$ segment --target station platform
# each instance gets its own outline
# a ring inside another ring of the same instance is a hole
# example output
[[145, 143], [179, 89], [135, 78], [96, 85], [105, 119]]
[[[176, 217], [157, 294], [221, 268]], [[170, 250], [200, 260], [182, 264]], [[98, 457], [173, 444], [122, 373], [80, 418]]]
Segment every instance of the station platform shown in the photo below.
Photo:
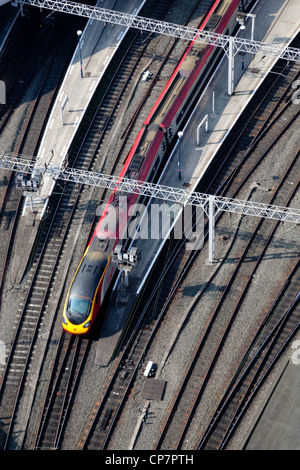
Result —
[[[128, 28], [117, 25], [108, 24], [90, 19], [82, 33], [80, 41], [81, 47], [77, 46], [52, 110], [42, 139], [36, 161], [43, 166], [50, 164], [60, 166], [64, 163], [70, 146], [95, 91], [108, 65], [112, 59]], [[52, 178], [44, 177], [40, 193], [32, 201], [26, 198], [23, 213], [23, 217], [33, 211], [36, 215], [36, 219], [41, 219], [46, 209], [49, 198], [52, 193], [55, 183]], [[146, 0], [98, 0], [97, 6], [109, 9], [137, 15]]]
[[[182, 179], [178, 181], [178, 145], [174, 150], [159, 182], [164, 185], [181, 188], [188, 188], [191, 192], [196, 187], [228, 134], [276, 61], [275, 57], [247, 56], [243, 57], [245, 68], [242, 72], [240, 55], [235, 57], [235, 93], [230, 97], [227, 92], [227, 58], [224, 58], [184, 129], [181, 140], [182, 170]], [[125, 28], [103, 24], [95, 21], [89, 21], [82, 35], [82, 54], [84, 78], [81, 78], [79, 52], [77, 47], [48, 122], [38, 156], [39, 161], [59, 165], [63, 164], [69, 147], [94, 91], [125, 32]], [[137, 267], [130, 276], [129, 286], [122, 295], [119, 290], [119, 281], [115, 286], [106, 311], [94, 362], [100, 366], [108, 366], [116, 349], [129, 314], [151, 266], [163, 246], [163, 240], [135, 240], [133, 245], [141, 248], [142, 257]], [[260, 2], [252, 12], [256, 14], [254, 39], [270, 43], [288, 45], [300, 30], [300, 11], [299, 0], [274, 0], [270, 2]], [[28, 200], [24, 209], [24, 232], [20, 231], [20, 236], [23, 241], [19, 259], [16, 257], [16, 283], [23, 272], [21, 263], [26, 264], [39, 222], [45, 210], [54, 185], [54, 181], [45, 179], [42, 191], [38, 198], [33, 201], [35, 214], [31, 214], [31, 204]], [[118, 0], [104, 0], [99, 2], [103, 7], [137, 14], [142, 5], [140, 1]], [[285, 386], [285, 378], [289, 375], [292, 386], [298, 366], [293, 365], [285, 370], [278, 382], [278, 389]], [[197, 126], [208, 115], [208, 133], [202, 128], [200, 134], [200, 143], [197, 145]], [[246, 38], [250, 38], [251, 22], [249, 20], [244, 34]], [[212, 110], [212, 100], [213, 92], [215, 99], [214, 114]], [[62, 113], [61, 107], [68, 95], [68, 100]], [[151, 201], [160, 205], [162, 200]], [[263, 425], [261, 435], [266, 431]], [[275, 428], [276, 433], [282, 432]]]
[[255, 420], [255, 424], [250, 431], [243, 445], [243, 450], [300, 450], [300, 432], [299, 428], [300, 416], [300, 361], [299, 357], [300, 345], [299, 334], [298, 338], [293, 341], [291, 347], [291, 354], [282, 367], [264, 403]]
[[[37, 161], [43, 166], [50, 164], [61, 167], [67, 157], [69, 148], [96, 89], [105, 71], [113, 57], [128, 28], [123, 26], [108, 24], [94, 20], [89, 20], [81, 36], [81, 55], [79, 51], [79, 46], [76, 48], [48, 120], [37, 156]], [[20, 283], [23, 277], [30, 258], [39, 226], [46, 209], [55, 184], [52, 178], [44, 177], [42, 186], [38, 196], [34, 198], [25, 198], [22, 216], [22, 222], [17, 235], [18, 239], [16, 245], [19, 249], [14, 258], [12, 270], [12, 282]], [[137, 15], [144, 4], [146, 0], [98, 0], [97, 5], [105, 8]], [[82, 79], [81, 72], [81, 60], [82, 64]]]
[[[241, 66], [241, 58], [238, 54], [235, 59], [235, 88], [233, 96], [228, 94], [227, 70], [228, 61], [225, 56], [199, 101], [197, 106], [184, 129], [180, 144], [181, 164], [181, 181], [178, 177], [178, 142], [159, 180], [159, 184], [194, 191], [205, 172], [228, 134], [251, 99], [253, 95], [276, 62], [276, 57], [244, 55], [244, 71]], [[140, 248], [142, 255], [137, 267], [130, 275], [130, 282], [127, 290], [126, 309], [122, 306], [122, 295], [117, 296], [120, 283], [120, 275], [115, 287], [106, 312], [96, 356], [96, 363], [108, 366], [123, 332], [120, 326], [124, 324], [125, 320], [120, 318], [123, 311], [129, 313], [135, 301], [137, 295], [141, 290], [154, 262], [164, 245], [165, 240], [157, 239], [138, 239], [133, 242], [133, 246]], [[299, 18], [300, 8], [298, 0], [275, 0], [271, 2], [260, 2], [251, 13], [256, 14], [254, 39], [269, 43], [281, 43], [283, 47], [291, 42], [300, 30], [300, 22]], [[206, 115], [208, 116], [208, 132], [205, 132], [205, 125], [200, 130], [200, 144], [197, 143], [197, 128]], [[248, 21], [243, 37], [250, 39], [252, 21]], [[164, 201], [152, 198], [151, 203], [161, 205]], [[212, 100], [213, 92], [215, 99], [214, 113], [212, 113]], [[164, 211], [169, 207], [165, 204]], [[113, 318], [119, 319], [114, 323]]]

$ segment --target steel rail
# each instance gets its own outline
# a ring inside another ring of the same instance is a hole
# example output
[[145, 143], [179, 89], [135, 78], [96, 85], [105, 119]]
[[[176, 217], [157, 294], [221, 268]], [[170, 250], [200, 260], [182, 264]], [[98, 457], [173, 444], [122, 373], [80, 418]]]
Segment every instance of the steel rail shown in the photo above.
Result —
[[[91, 438], [92, 430], [105, 407], [105, 403], [108, 399], [111, 387], [118, 376], [118, 370], [122, 364], [130, 346], [133, 342], [141, 324], [142, 323], [147, 312], [147, 308], [145, 308], [135, 323], [135, 327], [119, 360], [111, 379], [108, 384], [104, 395], [96, 411], [88, 432], [83, 440], [82, 447], [84, 449], [88, 447], [88, 442]], [[134, 379], [135, 375], [143, 356], [143, 351], [140, 357], [133, 372], [129, 383], [127, 386], [122, 398], [110, 423], [109, 429], [103, 439], [101, 446], [103, 450], [106, 446], [108, 441], [113, 430], [115, 422], [118, 417], [118, 413], [121, 411], [123, 403]], [[162, 273], [160, 274], [160, 278], [156, 285], [147, 301], [147, 306], [149, 306], [154, 297], [171, 265], [169, 264], [167, 269]], [[148, 96], [149, 91], [147, 91], [142, 101], [142, 105]], [[158, 74], [162, 69], [163, 65], [167, 59], [166, 57], [160, 67]], [[125, 135], [128, 136], [129, 130], [127, 126]], [[137, 113], [136, 111], [135, 118], [141, 108], [140, 104]], [[172, 50], [175, 44], [172, 44], [170, 50]], [[132, 126], [133, 120], [130, 121], [130, 127]], [[154, 88], [151, 84], [150, 89]], [[122, 144], [121, 149], [124, 148]]]
[[[81, 142], [76, 154], [75, 161], [79, 159], [81, 153], [84, 152], [84, 145], [92, 131], [93, 123], [97, 121], [97, 116], [102, 111], [105, 101], [108, 96], [113, 85], [120, 70], [127, 58], [132, 48], [135, 44], [137, 39], [139, 39], [138, 35], [136, 34], [122, 58], [103, 96], [94, 113], [90, 123]], [[135, 59], [134, 66], [131, 66], [127, 77], [125, 83], [123, 83], [124, 73], [122, 75], [122, 85], [118, 93], [118, 97], [112, 109], [106, 119], [103, 118], [104, 124], [100, 134], [97, 139], [92, 155], [89, 159], [94, 160], [106, 130], [113, 115], [117, 107], [119, 101], [133, 73], [134, 69], [138, 63], [141, 55], [144, 51], [144, 46]], [[69, 410], [71, 402], [71, 397], [70, 398], [62, 404], [64, 408], [61, 412], [61, 417], [58, 424], [54, 446], [55, 448], [59, 447], [62, 437], [65, 423]], [[46, 406], [46, 400], [44, 406], [44, 412], [35, 441], [34, 448], [40, 448], [43, 440], [43, 433], [47, 433], [47, 425], [46, 421], [51, 413], [51, 402]], [[47, 396], [50, 396], [50, 400], [54, 400], [54, 388], [52, 392], [48, 391]], [[71, 391], [71, 396], [73, 395], [78, 378], [78, 372], [77, 377]], [[64, 371], [61, 369], [58, 373], [57, 381], [60, 380]], [[93, 229], [92, 222], [88, 238], [90, 238]], [[88, 343], [86, 343], [85, 349], [87, 352]], [[77, 367], [77, 362], [74, 362], [74, 367]], [[52, 377], [55, 373], [54, 369], [52, 371]], [[84, 356], [83, 356], [80, 363], [84, 360]], [[56, 382], [55, 389], [58, 386]], [[66, 356], [64, 360], [68, 360]]]
[[[285, 103], [284, 100], [286, 95], [291, 88], [293, 83], [299, 76], [299, 70], [291, 77], [288, 87], [289, 88], [283, 87], [283, 91], [271, 112], [264, 121], [262, 125], [260, 121], [259, 123], [260, 127], [255, 134], [253, 138], [240, 159], [239, 165], [237, 165], [235, 171], [231, 171], [226, 179], [222, 181], [222, 186], [218, 188], [218, 195], [226, 195], [226, 189], [230, 184], [234, 176], [254, 150], [261, 140], [278, 120], [285, 111], [292, 103], [292, 97], [287, 99]], [[232, 156], [234, 152], [239, 153], [239, 147], [243, 144], [242, 140], [245, 131], [255, 117], [264, 101], [269, 99], [269, 92], [251, 114], [239, 131], [237, 136], [233, 137], [233, 141], [226, 153], [224, 157], [222, 154], [222, 160], [211, 180], [206, 192], [213, 193], [213, 185], [220, 171]], [[287, 129], [290, 124], [295, 120], [299, 113], [297, 110], [295, 114], [290, 120], [285, 127]], [[274, 92], [273, 88], [281, 78], [278, 74], [273, 84], [270, 91]], [[265, 154], [265, 152], [261, 157], [257, 159], [257, 167], [263, 159]], [[288, 67], [286, 64], [285, 71]]]
[[[39, 449], [43, 447], [41, 443], [43, 434], [46, 426], [46, 422], [50, 413], [50, 408], [55, 397], [55, 394], [57, 390], [61, 372], [63, 367], [65, 367], [67, 360], [67, 355], [71, 347], [74, 340], [74, 336], [68, 336], [66, 345], [64, 345], [65, 336], [63, 332], [62, 333], [59, 341], [54, 363], [51, 369], [51, 375], [49, 379], [48, 393], [41, 411], [41, 418], [35, 441], [34, 445], [34, 449]], [[59, 360], [60, 354], [62, 354], [62, 358]], [[50, 387], [52, 388], [50, 392]]]
[[[86, 435], [81, 449], [89, 449], [92, 438], [93, 430], [105, 412], [106, 403], [108, 400], [112, 389], [119, 376], [121, 368], [121, 364], [125, 362], [127, 351], [135, 340], [137, 334], [152, 301], [159, 289], [166, 274], [172, 265], [173, 261], [176, 256], [173, 251], [173, 253], [165, 268], [161, 273], [154, 287], [140, 316], [136, 322], [135, 327], [124, 350], [115, 367], [115, 371], [110, 381], [107, 386], [98, 408], [91, 423], [89, 431]], [[110, 422], [109, 428], [101, 442], [101, 449], [105, 449], [112, 433], [120, 411], [126, 399], [127, 394], [133, 383], [136, 374], [143, 360], [145, 353], [149, 346], [157, 330], [165, 312], [168, 302], [166, 302], [157, 319], [145, 344], [140, 354], [139, 358], [134, 365], [134, 369], [130, 373], [130, 377], [125, 389], [124, 390], [117, 408], [114, 413]], [[167, 300], [169, 301], [172, 296], [171, 293]], [[97, 437], [99, 442], [99, 429], [98, 431]], [[183, 273], [179, 275], [181, 280]], [[174, 293], [175, 289], [172, 291]]]
[[[236, 193], [245, 182], [245, 180], [249, 177], [250, 173], [250, 170], [247, 174], [247, 176], [241, 181], [240, 181], [238, 186], [236, 187], [235, 192]], [[258, 137], [259, 141], [263, 136], [263, 133], [260, 133]], [[260, 162], [264, 156], [265, 157], [266, 152], [265, 151], [260, 159]], [[287, 127], [288, 126], [284, 126], [284, 128], [282, 132], [283, 133], [286, 131]], [[239, 162], [239, 166], [238, 164], [237, 169], [242, 163], [243, 162]], [[256, 143], [258, 143], [257, 137], [255, 140]], [[279, 116], [278, 114], [276, 117], [275, 115], [275, 121], [278, 116]], [[296, 152], [295, 159], [297, 159], [297, 154]], [[233, 174], [237, 173], [236, 172], [234, 169]], [[270, 146], [269, 146], [267, 150], [269, 150]], [[293, 191], [295, 192], [297, 189], [297, 188]], [[192, 261], [189, 261], [189, 265], [191, 262]], [[293, 116], [292, 119], [293, 121]], [[231, 182], [231, 177], [230, 180]], [[220, 213], [219, 215], [221, 215]], [[276, 139], [277, 141], [277, 138]], [[194, 259], [194, 256], [193, 257]]]
[[[57, 47], [56, 47], [54, 52], [46, 69], [36, 97], [31, 108], [31, 112], [27, 118], [26, 127], [21, 141], [19, 145], [23, 147], [26, 145], [26, 138], [28, 141], [28, 136], [29, 128], [36, 117], [39, 110], [39, 99], [44, 88], [48, 83], [51, 72], [51, 67], [56, 57]], [[32, 352], [33, 344], [26, 353], [26, 358], [24, 364], [23, 372], [20, 377], [18, 390], [16, 390], [16, 398], [14, 406], [12, 410], [12, 416], [8, 428], [8, 432], [5, 439], [4, 446], [6, 448], [8, 444], [13, 418], [18, 405], [18, 399], [21, 393], [25, 377]], [[6, 367], [3, 374], [0, 389], [0, 394], [3, 392], [7, 375], [13, 355], [14, 349], [18, 339], [19, 333], [21, 331], [22, 319], [26, 307], [24, 307], [22, 311], [14, 337], [12, 346], [7, 360]], [[33, 342], [36, 337], [39, 323], [40, 316], [43, 314], [41, 309], [40, 315], [36, 317], [36, 327], [32, 329], [32, 334]], [[34, 138], [34, 142], [31, 137], [29, 145], [37, 145], [36, 139], [40, 138], [38, 133]], [[31, 289], [29, 289], [26, 296], [25, 305], [30, 296]], [[56, 87], [51, 90], [51, 99], [56, 90]], [[6, 252], [6, 259], [11, 242], [10, 240]], [[51, 104], [51, 103], [47, 103], [46, 115]], [[35, 276], [38, 269], [40, 258], [39, 259], [34, 275]], [[20, 207], [21, 197], [18, 200], [18, 208]], [[61, 70], [59, 70], [59, 79], [61, 76]], [[13, 234], [14, 226], [11, 231]], [[54, 80], [52, 76], [50, 80]], [[51, 232], [51, 225], [49, 229]], [[43, 297], [43, 298], [45, 302], [45, 297]], [[2, 401], [4, 397], [1, 397]], [[2, 277], [4, 274], [3, 270]], [[43, 251], [44, 245], [42, 249]]]
[[[50, 60], [46, 71], [38, 90], [37, 95], [34, 99], [28, 115], [26, 118], [25, 128], [21, 139], [18, 145], [19, 152], [20, 151], [25, 148], [29, 151], [32, 150], [33, 155], [35, 155], [41, 135], [40, 133], [35, 132], [34, 137], [29, 140], [28, 136], [33, 126], [33, 122], [37, 117], [39, 110], [41, 96], [49, 78], [53, 64], [56, 59], [57, 47], [53, 55]], [[16, 205], [15, 214], [10, 231], [2, 265], [0, 276], [0, 294], [1, 292], [10, 249], [12, 244], [12, 240], [22, 200], [22, 195], [20, 194]], [[14, 181], [14, 172], [10, 172], [9, 178], [7, 186], [4, 194], [0, 211], [0, 220], [5, 208], [9, 189]], [[45, 114], [47, 116], [54, 96], [55, 96], [57, 85], [56, 85], [54, 90], [52, 90], [50, 99], [47, 100], [47, 108]], [[61, 77], [61, 72], [59, 77]], [[34, 162], [35, 157], [33, 157]]]
[[[58, 204], [55, 209], [54, 215], [49, 226], [43, 246], [33, 274], [33, 279], [27, 292], [24, 304], [16, 330], [13, 342], [7, 360], [5, 369], [0, 388], [0, 405], [2, 404], [3, 398], [3, 391], [4, 391], [12, 359], [14, 355], [20, 332], [21, 332], [23, 324], [23, 318], [25, 315], [27, 304], [29, 301], [33, 288], [33, 284], [37, 276], [47, 244], [49, 238], [55, 221], [55, 216], [58, 212], [60, 204]], [[26, 354], [26, 357], [22, 365], [22, 371], [20, 376], [13, 402], [14, 404], [12, 412], [9, 419], [8, 431], [5, 438], [4, 449], [5, 450], [8, 444], [14, 418], [19, 400], [24, 384], [26, 374], [33, 350], [35, 341], [42, 316], [44, 304], [46, 300], [47, 290], [46, 290], [43, 296], [42, 304], [37, 315], [35, 325], [32, 329], [32, 333], [29, 347]], [[50, 283], [54, 274], [53, 270], [49, 282]], [[2, 401], [1, 398], [1, 393], [2, 395]], [[57, 254], [57, 259], [59, 255]]]
[[[251, 162], [251, 169], [247, 172], [246, 177], [239, 181], [238, 185], [235, 188], [233, 193], [231, 193], [231, 197], [235, 197], [235, 196], [242, 187], [245, 182], [250, 175], [253, 170], [257, 167], [257, 162], [253, 165]], [[238, 162], [226, 179], [227, 185], [228, 188], [228, 181], [230, 185], [233, 178], [237, 173], [240, 169], [243, 164], [244, 159], [238, 161]], [[241, 137], [247, 126], [250, 123], [251, 119], [255, 118], [261, 104], [257, 105], [254, 110], [246, 124], [243, 128], [239, 135]], [[264, 125], [263, 125], [260, 133], [259, 131], [254, 140], [256, 145], [258, 144], [260, 140], [263, 136]], [[191, 252], [185, 271], [187, 271], [189, 267], [196, 255], [196, 252]], [[224, 185], [221, 181], [215, 194], [219, 195], [219, 193], [223, 194], [224, 190]], [[222, 165], [218, 165], [217, 170], [216, 168], [215, 176], [220, 174], [222, 169]], [[269, 117], [273, 123], [276, 119], [276, 117], [272, 120], [274, 109]], [[267, 154], [264, 152], [258, 163], [260, 163]], [[206, 226], [205, 231], [205, 240], [208, 236], [208, 229]], [[223, 214], [219, 212], [216, 217], [217, 221]], [[178, 257], [179, 251], [173, 256]], [[197, 222], [196, 221], [191, 230], [193, 230]], [[208, 187], [209, 190], [211, 188], [211, 184]], [[180, 280], [184, 277], [184, 272]], [[280, 101], [284, 96], [282, 94]], [[229, 153], [233, 152], [231, 148]], [[253, 146], [249, 147], [253, 150]]]
[[279, 44], [266, 43], [242, 38], [234, 38], [230, 36], [166, 22], [147, 18], [130, 14], [88, 5], [82, 4], [68, 0], [16, 0], [21, 6], [26, 5], [49, 9], [54, 11], [77, 15], [93, 19], [107, 23], [111, 23], [139, 29], [154, 33], [168, 35], [185, 40], [198, 42], [222, 48], [226, 51], [231, 41], [234, 45], [235, 53], [242, 52], [264, 55], [300, 62], [300, 49], [289, 47]]
[[[34, 449], [46, 448], [44, 442], [52, 441], [50, 448], [59, 449], [61, 440], [64, 430], [64, 426], [67, 419], [73, 397], [77, 389], [78, 382], [84, 361], [88, 350], [89, 342], [88, 338], [81, 338], [67, 335], [63, 332], [60, 340], [65, 339], [67, 344], [62, 351], [62, 356], [56, 365], [58, 358], [56, 355], [49, 382], [49, 386], [47, 395], [42, 412], [42, 416], [34, 446]], [[55, 405], [59, 407], [53, 417], [53, 414]], [[65, 367], [67, 363], [70, 367]], [[57, 353], [60, 354], [60, 348]]]
[[[239, 182], [239, 184], [235, 190], [235, 192], [237, 192], [248, 177], [250, 173], [251, 172], [248, 172], [246, 178]], [[259, 139], [264, 136], [260, 133], [258, 137], [258, 139]], [[238, 168], [242, 163], [241, 161], [237, 167]], [[288, 126], [284, 126], [284, 130], [286, 130], [286, 127]], [[237, 172], [235, 171], [231, 172], [234, 174]], [[188, 264], [190, 264], [192, 262], [189, 260]], [[256, 143], [258, 142], [256, 138]], [[277, 115], [275, 118], [276, 119]], [[262, 160], [261, 158], [260, 161]], [[231, 177], [230, 180], [231, 182]], [[184, 275], [183, 273], [183, 275], [182, 278]], [[221, 215], [220, 213], [219, 215]], [[188, 269], [187, 267], [186, 269]], [[265, 157], [265, 154], [264, 155]], [[194, 256], [193, 257], [194, 259]]]
[[[243, 400], [231, 421], [230, 426], [220, 445], [220, 449], [225, 448], [229, 440], [232, 436], [238, 425], [243, 417], [251, 402], [254, 398], [259, 388], [278, 360], [292, 339], [299, 329], [300, 325], [300, 318], [298, 313], [295, 320], [290, 317], [295, 314], [295, 312], [299, 304], [299, 291], [298, 291], [276, 326], [274, 327], [269, 336], [260, 348], [259, 352], [257, 352], [257, 357], [264, 352], [264, 357], [262, 363], [258, 369], [251, 383], [247, 386], [248, 393]], [[272, 353], [272, 349], [281, 341], [282, 330], [285, 328], [289, 328], [287, 336], [271, 360], [271, 361], [263, 371], [264, 363], [269, 359], [268, 355]], [[292, 322], [291, 328], [288, 327], [288, 322]], [[271, 343], [269, 347], [267, 346], [268, 340]], [[266, 352], [266, 348], [268, 347], [267, 355]]]
[[[10, 154], [3, 154], [0, 158], [0, 169], [7, 169], [21, 173], [40, 174], [49, 176], [56, 180], [59, 180], [100, 187], [116, 191], [132, 193], [144, 196], [148, 196], [170, 201], [180, 204], [185, 204], [198, 205], [204, 208], [207, 214], [209, 201], [212, 196], [204, 193], [190, 192], [184, 189], [172, 187], [115, 176], [90, 171], [80, 170], [73, 168], [68, 168], [64, 169], [50, 164], [46, 168], [33, 163], [32, 161], [22, 157]], [[251, 201], [247, 201], [218, 196], [213, 196], [213, 202], [217, 212], [221, 211], [250, 216], [260, 217], [298, 224], [300, 223], [300, 209], [279, 206]]]
[[[14, 407], [12, 417], [11, 416], [8, 432], [6, 437], [4, 446], [6, 447], [8, 443], [9, 438], [14, 414], [16, 410], [17, 404], [21, 391], [23, 383], [30, 357], [32, 353], [34, 340], [38, 329], [39, 319], [38, 317], [36, 327], [34, 331], [33, 340], [29, 349], [20, 382], [19, 388], [17, 393]], [[41, 252], [38, 259], [37, 265], [34, 271], [33, 278], [34, 280], [38, 270], [42, 259], [43, 253], [47, 246], [47, 241], [54, 223], [56, 214], [57, 214], [61, 203], [64, 197], [64, 191], [60, 196], [59, 201], [56, 206], [53, 217], [51, 221], [50, 226], [47, 232], [45, 241], [44, 241]], [[17, 340], [18, 334], [21, 327], [22, 317], [25, 310], [24, 306], [17, 329], [15, 333], [15, 338], [7, 360], [6, 366], [0, 388], [0, 396], [1, 396], [11, 360], [14, 348], [15, 341]], [[69, 215], [68, 224], [70, 224], [75, 207], [74, 205]], [[25, 299], [25, 307], [30, 294], [32, 287], [32, 283], [31, 285]], [[78, 158], [80, 152], [78, 152], [75, 158], [75, 162], [72, 164], [74, 165]], [[80, 188], [77, 188], [77, 199], [79, 196], [81, 186]], [[97, 115], [97, 111], [101, 108], [99, 104], [95, 116]], [[42, 313], [42, 307], [40, 310], [40, 316]], [[100, 139], [104, 136], [102, 132]]]
[[[243, 264], [244, 260], [248, 253], [253, 241], [258, 232], [262, 230], [263, 219], [261, 219], [254, 229], [247, 242], [246, 246], [238, 260], [233, 272], [223, 291], [215, 309], [209, 320], [209, 324], [206, 328], [204, 333], [196, 347], [185, 374], [179, 386], [169, 414], [161, 430], [160, 435], [155, 445], [155, 449], [160, 449], [176, 412], [178, 413], [177, 407], [180, 406], [180, 401], [189, 383], [190, 378], [198, 361], [200, 353], [203, 349], [208, 340], [210, 334], [214, 327], [218, 315], [223, 305], [223, 302], [231, 288], [232, 285], [239, 273], [240, 268]], [[184, 413], [185, 419], [185, 424], [176, 445], [175, 449], [179, 448], [189, 427], [191, 419], [194, 413], [217, 358], [225, 340], [226, 336], [230, 330], [233, 321], [245, 296], [252, 279], [254, 273], [255, 273], [274, 234], [279, 222], [272, 227], [267, 240], [256, 259], [255, 266], [251, 269], [251, 273], [247, 275], [247, 282], [243, 287], [243, 291], [240, 295], [228, 320], [226, 320], [226, 325], [222, 329], [222, 335], [217, 342], [217, 346], [209, 363], [207, 370], [201, 372], [201, 381], [193, 403], [190, 408], [189, 412]], [[295, 162], [297, 163], [298, 151], [293, 159], [293, 161], [281, 179], [281, 181], [271, 199], [272, 201], [277, 197], [277, 193], [282, 187]], [[288, 200], [292, 199], [297, 191], [299, 186], [299, 182], [292, 190]], [[172, 434], [172, 440], [174, 443], [174, 437]], [[202, 356], [202, 363], [204, 359]]]
[[[234, 399], [235, 395], [239, 393], [239, 398], [236, 410], [232, 416], [224, 435], [218, 444], [218, 448], [223, 449], [226, 445], [238, 425], [260, 386], [292, 338], [300, 327], [299, 320], [292, 328], [284, 339], [278, 350], [274, 355], [267, 367], [263, 370], [264, 365], [268, 358], [277, 341], [280, 342], [280, 334], [299, 303], [299, 290], [292, 299], [288, 306], [276, 321], [275, 325], [269, 326], [270, 318], [276, 308], [280, 303], [282, 297], [287, 292], [293, 277], [299, 268], [300, 261], [298, 260], [292, 269], [263, 321], [244, 356], [236, 373], [237, 377], [231, 382], [219, 403], [216, 411], [210, 420], [208, 425], [197, 445], [199, 450], [204, 448], [215, 428], [228, 407]], [[247, 364], [247, 359], [251, 353], [254, 345], [256, 345], [265, 329], [267, 330], [267, 335], [263, 340], [253, 357]], [[246, 385], [242, 394], [239, 392], [243, 385]]]
[[[115, 367], [115, 372], [111, 380], [106, 389], [106, 394], [102, 397], [101, 402], [95, 414], [90, 427], [90, 432], [103, 415], [105, 408], [105, 401], [109, 398], [108, 389], [113, 385], [113, 381], [117, 379], [119, 371], [118, 370], [124, 360], [124, 356], [123, 354]], [[129, 390], [139, 365], [142, 361], [146, 350], [147, 349], [156, 330], [158, 328], [159, 322], [165, 312], [168, 303], [166, 302], [154, 327], [142, 353], [141, 353], [139, 361], [138, 361], [130, 379], [130, 384], [127, 385], [126, 390], [127, 392]], [[166, 270], [162, 272], [153, 289], [153, 291], [146, 304], [145, 311], [148, 309], [153, 297], [159, 288], [166, 273], [172, 264], [171, 259], [166, 266]], [[102, 450], [106, 446], [118, 416], [115, 414], [110, 424], [109, 430], [102, 444]], [[143, 317], [143, 311], [138, 321], [130, 339], [133, 341], [138, 330], [138, 327], [142, 321]], [[82, 447], [84, 449], [89, 448], [90, 434], [88, 433], [85, 437]], [[171, 257], [176, 258], [181, 247], [179, 247], [178, 251], [172, 253]], [[118, 406], [118, 412], [121, 408], [126, 398], [124, 396], [121, 403]], [[180, 279], [185, 275], [181, 272]], [[185, 265], [185, 271], [189, 268]], [[172, 297], [172, 293], [171, 293], [168, 300]], [[182, 241], [178, 242], [182, 244]]]

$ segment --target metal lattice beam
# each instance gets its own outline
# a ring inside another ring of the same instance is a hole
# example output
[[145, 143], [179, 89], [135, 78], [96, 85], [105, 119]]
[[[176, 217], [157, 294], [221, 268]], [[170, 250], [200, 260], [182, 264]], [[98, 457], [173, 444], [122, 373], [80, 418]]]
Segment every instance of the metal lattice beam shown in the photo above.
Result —
[[49, 165], [46, 168], [25, 158], [8, 154], [5, 154], [0, 157], [0, 169], [8, 170], [33, 175], [41, 174], [54, 179], [77, 183], [91, 186], [102, 187], [114, 191], [114, 190], [152, 197], [173, 202], [173, 203], [198, 205], [204, 208], [204, 210], [209, 214], [209, 203], [213, 203], [215, 213], [221, 211], [236, 213], [242, 215], [253, 216], [293, 223], [300, 224], [300, 210], [298, 209], [271, 205], [222, 197], [212, 196], [204, 193], [192, 192], [183, 189], [170, 187], [126, 178], [70, 168], [66, 168]]
[[229, 36], [184, 26], [125, 13], [102, 8], [95, 6], [86, 5], [66, 0], [16, 0], [21, 6], [25, 4], [60, 12], [76, 15], [101, 21], [138, 29], [151, 32], [170, 36], [190, 41], [194, 40], [197, 42], [223, 48], [226, 52], [230, 43], [230, 37], [233, 42], [234, 51], [234, 55], [240, 52], [269, 56], [273, 56], [300, 63], [300, 49], [290, 47], [286, 47], [279, 44], [273, 44]]

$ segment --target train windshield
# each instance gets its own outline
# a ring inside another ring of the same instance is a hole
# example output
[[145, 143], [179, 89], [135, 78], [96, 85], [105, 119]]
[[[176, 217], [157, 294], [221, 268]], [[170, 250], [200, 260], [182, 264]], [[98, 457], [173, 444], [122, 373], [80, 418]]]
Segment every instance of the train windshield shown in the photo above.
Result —
[[82, 323], [88, 318], [90, 311], [91, 300], [86, 298], [81, 297], [71, 296], [68, 303], [67, 316], [69, 320], [72, 324], [78, 325]]

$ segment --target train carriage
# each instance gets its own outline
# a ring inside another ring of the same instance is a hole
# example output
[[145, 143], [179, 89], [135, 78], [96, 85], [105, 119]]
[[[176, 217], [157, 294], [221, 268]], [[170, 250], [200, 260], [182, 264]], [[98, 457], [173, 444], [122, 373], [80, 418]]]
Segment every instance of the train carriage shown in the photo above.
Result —
[[[190, 44], [163, 91], [145, 121], [127, 157], [120, 176], [131, 178], [141, 181], [152, 181], [159, 167], [168, 148], [184, 121], [198, 92], [199, 85], [204, 83], [219, 57], [220, 50], [210, 45], [203, 45], [194, 40]], [[119, 223], [114, 234], [108, 234], [102, 227], [107, 223], [105, 210], [96, 227], [88, 246], [71, 283], [65, 302], [62, 325], [65, 330], [73, 334], [84, 334], [89, 331], [100, 309], [113, 278], [116, 270], [116, 265], [111, 263], [112, 253], [120, 238], [124, 239], [127, 228], [128, 215], [118, 218]], [[239, 6], [240, 0], [215, 0], [203, 20], [199, 29], [206, 29], [223, 34], [231, 34], [236, 26], [236, 13]], [[114, 205], [118, 214], [125, 211], [137, 201], [138, 195], [130, 194], [125, 208], [123, 206], [116, 187], [109, 199], [108, 205]]]

